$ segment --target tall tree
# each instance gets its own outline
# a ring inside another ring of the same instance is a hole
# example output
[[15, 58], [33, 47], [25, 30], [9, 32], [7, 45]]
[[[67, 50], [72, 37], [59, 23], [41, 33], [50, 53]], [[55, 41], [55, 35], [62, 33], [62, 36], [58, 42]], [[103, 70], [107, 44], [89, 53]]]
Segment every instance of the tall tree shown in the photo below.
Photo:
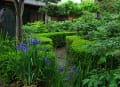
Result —
[[45, 8], [45, 23], [48, 30], [49, 32], [50, 30], [48, 24], [48, 8], [51, 3], [56, 3], [61, 0], [38, 0], [36, 1], [41, 1], [45, 3], [44, 10]]
[[24, 10], [24, 0], [14, 0], [14, 4], [16, 12], [16, 45], [21, 41], [23, 36], [22, 33], [22, 28], [23, 22], [22, 18]]

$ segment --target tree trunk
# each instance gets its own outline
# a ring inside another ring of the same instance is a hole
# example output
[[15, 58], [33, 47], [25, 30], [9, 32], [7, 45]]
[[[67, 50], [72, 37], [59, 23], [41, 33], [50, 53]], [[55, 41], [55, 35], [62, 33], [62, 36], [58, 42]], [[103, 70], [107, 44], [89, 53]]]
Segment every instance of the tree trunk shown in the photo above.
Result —
[[49, 31], [50, 31], [48, 23], [48, 14], [49, 13], [45, 12], [45, 24], [48, 30]]
[[23, 36], [22, 27], [23, 22], [22, 18], [24, 9], [24, 0], [14, 0], [14, 4], [16, 12], [16, 45], [21, 41], [22, 41]]
[[48, 23], [48, 1], [44, 2], [46, 3], [46, 8], [47, 8], [45, 12], [45, 23], [48, 30], [49, 32], [50, 30]]

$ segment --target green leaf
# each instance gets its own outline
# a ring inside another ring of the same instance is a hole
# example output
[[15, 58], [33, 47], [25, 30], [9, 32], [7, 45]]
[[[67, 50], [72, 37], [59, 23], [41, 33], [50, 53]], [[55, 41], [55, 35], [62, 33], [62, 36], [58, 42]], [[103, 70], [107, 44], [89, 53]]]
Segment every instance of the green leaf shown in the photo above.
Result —
[[104, 56], [100, 57], [100, 58], [98, 62], [98, 64], [102, 64], [106, 62], [106, 58], [107, 57]]
[[83, 85], [86, 85], [90, 80], [91, 79], [87, 79], [83, 80]]

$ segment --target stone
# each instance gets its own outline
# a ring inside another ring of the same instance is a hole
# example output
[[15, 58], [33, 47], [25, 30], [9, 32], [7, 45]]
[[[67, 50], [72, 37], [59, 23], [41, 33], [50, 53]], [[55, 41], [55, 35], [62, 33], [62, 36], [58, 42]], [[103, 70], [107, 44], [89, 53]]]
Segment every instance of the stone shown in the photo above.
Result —
[[0, 30], [4, 36], [7, 34], [9, 35], [7, 36], [14, 37], [15, 37], [15, 33], [16, 25], [15, 13], [10, 9], [6, 8], [2, 8], [0, 11]]

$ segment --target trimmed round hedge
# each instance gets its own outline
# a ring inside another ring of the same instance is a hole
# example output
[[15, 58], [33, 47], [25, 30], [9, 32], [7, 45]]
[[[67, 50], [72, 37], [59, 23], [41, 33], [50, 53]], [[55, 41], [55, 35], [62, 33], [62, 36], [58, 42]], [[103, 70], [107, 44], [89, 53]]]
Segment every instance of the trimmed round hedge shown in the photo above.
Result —
[[89, 45], [93, 43], [93, 42], [86, 40], [85, 40], [78, 36], [67, 36], [66, 39], [67, 46], [68, 54], [70, 58], [70, 61], [73, 63], [77, 65], [81, 62], [82, 63], [87, 63], [87, 62], [90, 58], [91, 56], [92, 58], [90, 51], [88, 51], [88, 48], [87, 50], [86, 45]]
[[63, 46], [66, 44], [66, 36], [69, 36], [77, 34], [74, 32], [49, 32], [51, 33], [47, 33], [35, 34], [35, 36], [39, 38], [44, 37], [46, 37], [52, 39], [53, 45], [55, 48]]
[[[119, 43], [118, 38], [117, 40], [113, 39], [113, 41], [109, 42], [109, 40], [97, 41], [92, 41], [86, 40], [80, 37], [76, 36], [67, 36], [66, 39], [68, 54], [70, 58], [69, 58], [71, 63], [77, 65], [77, 66], [81, 65], [79, 66], [84, 69], [85, 68], [93, 69], [96, 68], [104, 68], [111, 69], [109, 68], [115, 69], [120, 63], [119, 57], [119, 53], [120, 51], [118, 49], [120, 45], [119, 46], [120, 41]], [[114, 44], [113, 42], [114, 40]]]

